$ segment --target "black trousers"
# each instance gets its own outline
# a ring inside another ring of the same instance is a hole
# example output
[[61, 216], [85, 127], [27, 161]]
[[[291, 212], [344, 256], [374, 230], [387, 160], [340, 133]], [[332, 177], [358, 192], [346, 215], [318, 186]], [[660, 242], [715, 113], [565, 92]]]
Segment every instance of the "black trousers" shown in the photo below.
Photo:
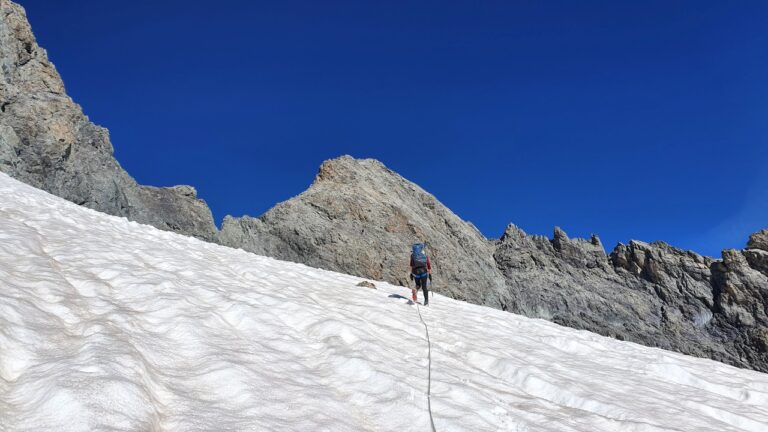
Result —
[[424, 297], [424, 304], [428, 303], [428, 277], [426, 277], [419, 279], [415, 279], [416, 287], [417, 291], [420, 287], [422, 289]]

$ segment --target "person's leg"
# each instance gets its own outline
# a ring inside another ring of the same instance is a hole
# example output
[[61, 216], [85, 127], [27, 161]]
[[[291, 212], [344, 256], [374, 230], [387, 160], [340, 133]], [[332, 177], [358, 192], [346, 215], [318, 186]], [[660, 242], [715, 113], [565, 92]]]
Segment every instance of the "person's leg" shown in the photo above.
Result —
[[424, 298], [424, 305], [427, 305], [429, 302], [428, 282], [428, 278], [424, 278], [423, 280], [422, 278], [422, 286]]
[[425, 289], [426, 283], [426, 278], [420, 278], [422, 279], [417, 279], [417, 292], [420, 288], [423, 291]]

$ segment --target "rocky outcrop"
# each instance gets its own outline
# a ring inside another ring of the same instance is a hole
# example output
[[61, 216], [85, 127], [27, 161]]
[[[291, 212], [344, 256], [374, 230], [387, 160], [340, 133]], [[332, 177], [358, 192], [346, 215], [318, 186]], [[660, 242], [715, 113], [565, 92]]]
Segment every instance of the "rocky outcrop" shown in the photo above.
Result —
[[748, 241], [747, 248], [753, 250], [757, 250], [768, 251], [768, 229], [765, 229], [751, 235]]
[[76, 203], [113, 215], [124, 216], [135, 221], [209, 240], [215, 238], [216, 230], [210, 210], [204, 202], [198, 199], [192, 187], [158, 188], [140, 186], [123, 170], [113, 156], [113, 149], [107, 130], [92, 123], [66, 94], [63, 82], [44, 50], [37, 45], [22, 7], [8, 0], [0, 0], [0, 170], [29, 184]]
[[285, 260], [300, 262], [317, 267], [404, 285], [408, 283], [409, 246], [416, 241], [425, 241], [440, 279], [434, 283], [440, 286], [442, 292], [455, 298], [498, 307], [505, 301], [501, 296], [505, 293], [503, 279], [493, 260], [493, 244], [487, 241], [474, 226], [461, 220], [431, 195], [372, 159], [359, 160], [346, 156], [323, 163], [313, 184], [302, 194], [278, 205], [259, 218], [225, 218], [220, 235], [220, 243]]
[[598, 238], [594, 235], [591, 240], [571, 239], [560, 229], [556, 229], [552, 239], [540, 236], [529, 236], [512, 224], [498, 243], [495, 258], [504, 273], [513, 301], [504, 307], [510, 311], [553, 321], [561, 324], [647, 345], [720, 360], [745, 366], [733, 353], [733, 349], [711, 334], [714, 300], [709, 267], [713, 260], [659, 242], [651, 244], [636, 241], [618, 245], [610, 255], [606, 255]]
[[712, 267], [715, 308], [723, 336], [734, 343], [739, 354], [746, 363], [759, 370], [768, 371], [768, 264], [768, 253], [765, 235], [768, 231], [764, 230], [751, 236], [747, 249], [741, 251], [735, 250], [723, 250], [723, 260], [714, 263]]
[[[609, 256], [605, 255], [598, 239], [594, 235], [591, 240], [569, 239], [563, 231], [556, 228], [552, 239], [528, 235], [511, 225], [498, 243], [494, 258], [504, 273], [512, 302], [503, 306], [508, 310], [639, 343], [717, 360], [742, 367], [768, 371], [768, 284], [763, 249], [725, 250], [721, 261], [671, 247], [663, 242], [647, 243], [632, 241], [627, 245], [619, 244]], [[761, 244], [750, 240], [750, 246]]]

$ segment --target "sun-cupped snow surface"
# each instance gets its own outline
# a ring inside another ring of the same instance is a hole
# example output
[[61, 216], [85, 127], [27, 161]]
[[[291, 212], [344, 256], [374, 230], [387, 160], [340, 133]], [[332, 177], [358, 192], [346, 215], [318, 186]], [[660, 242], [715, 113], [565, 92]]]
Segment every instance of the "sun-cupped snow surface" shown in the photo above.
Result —
[[[411, 291], [379, 282], [376, 290], [355, 286], [359, 278], [280, 261], [187, 238], [79, 207], [0, 174], [0, 431], [429, 431], [427, 337], [416, 307], [405, 299]], [[428, 307], [419, 307], [432, 339], [431, 403], [436, 431], [768, 431], [768, 375], [619, 341], [437, 296]]]

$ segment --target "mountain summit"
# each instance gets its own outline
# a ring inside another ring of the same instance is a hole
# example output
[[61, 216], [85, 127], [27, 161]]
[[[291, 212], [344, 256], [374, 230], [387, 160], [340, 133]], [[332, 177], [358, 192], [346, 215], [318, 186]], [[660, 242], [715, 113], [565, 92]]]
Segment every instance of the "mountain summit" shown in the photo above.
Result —
[[318, 267], [404, 285], [408, 284], [408, 262], [410, 247], [414, 242], [426, 242], [439, 276], [439, 291], [456, 298], [497, 307], [505, 302], [503, 278], [493, 259], [493, 246], [475, 227], [459, 218], [433, 196], [389, 169], [378, 161], [370, 159], [360, 160], [347, 156], [323, 162], [314, 182], [307, 191], [276, 206], [260, 217], [225, 218], [219, 239], [222, 244], [285, 260], [295, 261]]

